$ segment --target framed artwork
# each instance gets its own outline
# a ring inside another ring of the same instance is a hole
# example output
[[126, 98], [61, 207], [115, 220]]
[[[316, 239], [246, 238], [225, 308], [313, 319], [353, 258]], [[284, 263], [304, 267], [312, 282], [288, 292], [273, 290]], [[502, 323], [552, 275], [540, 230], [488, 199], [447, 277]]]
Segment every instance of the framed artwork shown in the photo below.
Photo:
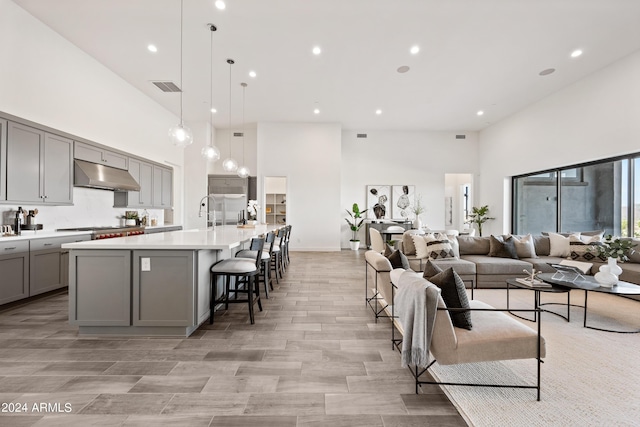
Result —
[[387, 219], [391, 218], [391, 186], [387, 185], [368, 185], [367, 188], [367, 212], [367, 218], [372, 219]]
[[416, 217], [412, 209], [415, 203], [415, 186], [411, 185], [394, 185], [392, 188], [392, 207], [391, 218], [398, 219], [412, 220]]

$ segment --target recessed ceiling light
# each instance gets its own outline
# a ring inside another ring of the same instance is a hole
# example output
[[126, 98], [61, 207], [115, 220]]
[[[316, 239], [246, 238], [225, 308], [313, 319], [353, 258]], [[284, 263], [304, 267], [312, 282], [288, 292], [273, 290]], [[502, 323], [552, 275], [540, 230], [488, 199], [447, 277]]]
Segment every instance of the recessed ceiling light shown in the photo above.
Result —
[[216, 0], [215, 3], [215, 7], [220, 10], [224, 10], [226, 7], [226, 5], [224, 1], [222, 0]]
[[416, 45], [415, 45], [410, 48], [410, 53], [414, 55], [418, 53], [420, 51], [420, 47]]
[[582, 55], [583, 51], [579, 49], [572, 51], [571, 56], [572, 58], [576, 58]]
[[410, 67], [408, 66], [400, 66], [397, 70], [398, 73], [405, 73], [409, 71], [410, 69]]
[[316, 115], [320, 113], [320, 112], [319, 108], [315, 108], [313, 111]]
[[315, 55], [320, 55], [322, 51], [320, 47], [319, 46], [315, 46], [314, 48], [313, 46], [312, 53]]
[[249, 75], [251, 78], [255, 78], [257, 75], [255, 71], [249, 71]]
[[482, 116], [484, 113], [484, 111], [480, 110], [478, 112], [477, 110], [477, 115], [480, 116]]
[[156, 46], [152, 44], [149, 44], [147, 47], [147, 49], [151, 52], [156, 53], [158, 50]]
[[213, 113], [213, 114], [217, 113], [217, 109], [213, 108], [211, 109], [211, 113]]
[[381, 109], [377, 109], [375, 112], [376, 115], [380, 115], [382, 114], [382, 110]]
[[540, 72], [539, 73], [540, 76], [546, 76], [551, 74], [556, 71], [555, 70], [554, 68], [550, 68], [543, 70]]

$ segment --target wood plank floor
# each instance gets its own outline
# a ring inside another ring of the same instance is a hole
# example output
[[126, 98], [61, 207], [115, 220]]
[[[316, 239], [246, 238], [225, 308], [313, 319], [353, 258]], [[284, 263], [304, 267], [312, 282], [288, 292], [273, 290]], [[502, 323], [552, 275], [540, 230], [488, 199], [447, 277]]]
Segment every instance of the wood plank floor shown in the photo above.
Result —
[[[256, 324], [249, 325], [246, 305], [233, 305], [229, 311], [217, 311], [214, 326], [204, 325], [188, 338], [78, 338], [77, 329], [68, 325], [68, 296], [60, 294], [0, 312], [0, 403], [6, 412], [0, 412], [0, 426], [258, 426], [262, 427], [313, 426], [349, 427], [464, 426], [465, 422], [437, 386], [424, 387], [420, 395], [414, 394], [414, 381], [408, 370], [400, 368], [399, 354], [390, 348], [390, 323], [383, 321], [375, 323], [372, 311], [364, 304], [364, 252], [292, 253], [289, 269], [263, 304], [264, 311], [256, 313]], [[26, 413], [15, 412], [27, 408]]]

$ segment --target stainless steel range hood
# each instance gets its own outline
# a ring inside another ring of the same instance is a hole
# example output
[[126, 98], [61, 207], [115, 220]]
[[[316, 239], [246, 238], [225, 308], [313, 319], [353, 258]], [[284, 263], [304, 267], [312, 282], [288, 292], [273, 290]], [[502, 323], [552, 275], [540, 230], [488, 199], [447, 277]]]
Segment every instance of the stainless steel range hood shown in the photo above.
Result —
[[128, 171], [75, 159], [75, 163], [74, 186], [79, 187], [86, 187], [110, 190], [127, 191], [139, 191], [141, 187]]

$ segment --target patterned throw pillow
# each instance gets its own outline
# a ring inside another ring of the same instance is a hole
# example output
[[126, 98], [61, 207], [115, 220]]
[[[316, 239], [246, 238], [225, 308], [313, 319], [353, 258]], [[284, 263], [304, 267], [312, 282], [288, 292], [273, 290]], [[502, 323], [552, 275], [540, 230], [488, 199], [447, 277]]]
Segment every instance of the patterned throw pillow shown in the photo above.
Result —
[[450, 241], [445, 239], [446, 240], [436, 240], [430, 241], [426, 243], [428, 256], [429, 259], [433, 259], [456, 258]]
[[[448, 308], [460, 308], [469, 309], [470, 307], [464, 283], [452, 267], [430, 278], [429, 281], [433, 283], [441, 289], [441, 295], [443, 300]], [[470, 311], [461, 311], [451, 312], [450, 310], [449, 314], [452, 322], [455, 327], [472, 330], [471, 315]]]
[[603, 262], [607, 262], [607, 257], [599, 255], [597, 248], [601, 239], [597, 236], [590, 237], [588, 236], [571, 236], [569, 239], [569, 258], [575, 261], [590, 262], [598, 261]]
[[421, 259], [428, 258], [428, 254], [427, 250], [426, 241], [422, 235], [411, 235], [411, 237], [414, 243], [415, 249], [416, 258]]

